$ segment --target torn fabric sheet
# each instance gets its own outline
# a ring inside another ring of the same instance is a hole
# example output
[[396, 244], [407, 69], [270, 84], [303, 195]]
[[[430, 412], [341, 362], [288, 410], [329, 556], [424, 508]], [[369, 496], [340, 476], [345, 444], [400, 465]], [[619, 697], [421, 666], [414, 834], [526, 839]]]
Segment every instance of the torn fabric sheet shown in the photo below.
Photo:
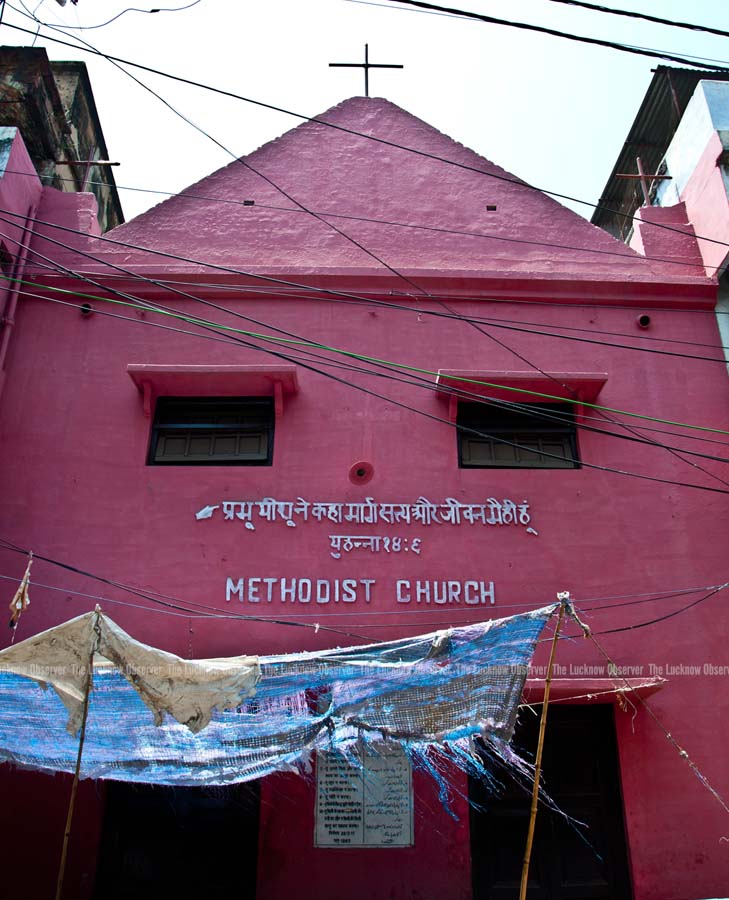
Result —
[[26, 610], [30, 604], [29, 588], [31, 569], [34, 555], [30, 553], [26, 569], [20, 584], [17, 589], [9, 606], [10, 612], [10, 628], [16, 628], [21, 615]]
[[[506, 759], [527, 672], [537, 641], [555, 604], [526, 614], [380, 644], [277, 656], [188, 661], [136, 642], [104, 615], [87, 614], [0, 653], [0, 758], [47, 771], [73, 771], [79, 742], [66, 731], [66, 711], [55, 693], [41, 690], [36, 681], [48, 681], [59, 693], [79, 704], [83, 697], [83, 680], [49, 671], [61, 660], [86, 663], [97, 615], [99, 651], [115, 665], [95, 665], [81, 772], [82, 776], [164, 784], [222, 784], [252, 779], [305, 764], [313, 750], [334, 750], [349, 755], [358, 743], [396, 742], [415, 760], [424, 758], [429, 746], [436, 745], [464, 770], [472, 763], [472, 738], [480, 736], [491, 750]], [[154, 676], [147, 672], [162, 665]]]
[[136, 641], [105, 615], [92, 611], [32, 637], [0, 653], [0, 679], [4, 673], [13, 673], [52, 686], [68, 711], [68, 731], [75, 736], [80, 726], [89, 660], [95, 650], [94, 685], [107, 674], [103, 659], [110, 661], [138, 694], [153, 714], [155, 723], [162, 725], [164, 712], [195, 733], [209, 724], [213, 708], [232, 708], [253, 694], [260, 675], [257, 658], [247, 656], [209, 660], [187, 660]]

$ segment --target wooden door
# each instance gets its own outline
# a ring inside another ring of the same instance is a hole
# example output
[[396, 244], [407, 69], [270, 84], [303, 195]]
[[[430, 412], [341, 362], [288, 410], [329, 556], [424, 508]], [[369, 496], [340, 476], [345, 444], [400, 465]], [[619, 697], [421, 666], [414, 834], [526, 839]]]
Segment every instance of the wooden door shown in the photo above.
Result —
[[106, 805], [103, 837], [94, 896], [100, 900], [158, 900], [162, 897], [173, 897], [177, 900], [223, 900], [254, 900], [256, 887], [259, 805], [258, 783], [213, 788], [167, 787], [108, 782], [106, 786]]
[[[629, 879], [612, 705], [554, 706], [549, 711], [543, 759], [543, 784], [560, 809], [588, 827], [573, 824], [540, 803], [531, 862], [528, 900], [628, 900], [632, 896]], [[480, 782], [470, 781], [471, 798], [484, 809], [471, 811], [471, 841], [474, 900], [513, 900], [518, 897], [531, 798], [528, 792], [508, 776], [502, 778], [504, 790], [498, 798], [488, 793]], [[540, 718], [524, 708], [513, 744], [526, 759], [534, 760]]]

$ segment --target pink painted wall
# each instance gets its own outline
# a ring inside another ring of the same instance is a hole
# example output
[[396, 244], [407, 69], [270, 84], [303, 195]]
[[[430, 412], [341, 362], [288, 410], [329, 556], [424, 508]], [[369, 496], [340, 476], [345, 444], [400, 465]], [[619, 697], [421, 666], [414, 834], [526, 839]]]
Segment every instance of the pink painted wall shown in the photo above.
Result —
[[[339, 900], [343, 896], [404, 900], [444, 897], [454, 900], [470, 900], [471, 891], [468, 805], [462, 797], [454, 796], [453, 805], [458, 821], [444, 814], [434, 782], [429, 776], [415, 771], [413, 779], [415, 801], [414, 846], [406, 848], [354, 849], [330, 849], [313, 847], [315, 792], [315, 782], [292, 775], [273, 776], [262, 781], [258, 887], [257, 900], [277, 900], [293, 893], [321, 900]], [[465, 779], [458, 770], [450, 774], [456, 790], [467, 791]]]
[[[10, 349], [8, 382], [0, 403], [2, 535], [35, 552], [144, 589], [229, 611], [327, 624], [374, 641], [519, 611], [551, 602], [558, 590], [569, 589], [577, 600], [717, 584], [726, 581], [727, 497], [593, 470], [459, 470], [452, 428], [355, 391], [352, 382], [446, 420], [449, 404], [429, 391], [335, 368], [341, 384], [298, 366], [299, 392], [285, 400], [270, 467], [146, 467], [150, 425], [127, 365], [255, 365], [276, 362], [263, 352], [149, 328], [156, 315], [116, 307], [127, 322], [25, 296]], [[490, 317], [537, 330], [590, 329], [568, 333], [641, 348], [650, 337], [701, 343], [698, 355], [720, 358], [710, 282], [639, 261], [599, 269], [609, 289], [595, 285], [597, 260], [574, 252], [552, 261], [510, 244], [508, 262], [444, 237], [427, 237], [432, 253], [409, 237], [389, 248], [398, 262], [421, 267], [464, 298], [448, 301], [459, 315]], [[313, 849], [313, 787], [283, 775], [263, 783], [259, 897], [335, 898], [342, 883], [353, 900], [381, 897], [468, 898], [470, 890], [468, 817], [454, 823], [439, 806], [432, 783], [416, 777], [416, 844], [413, 850], [327, 851]], [[646, 713], [616, 713], [626, 822], [636, 900], [694, 900], [726, 893], [726, 816]], [[509, 350], [462, 322], [424, 315], [442, 309], [434, 299], [406, 299], [419, 313], [344, 302], [228, 292], [201, 268], [165, 263], [165, 274], [192, 281], [196, 296], [214, 296], [227, 312], [208, 310], [216, 321], [248, 328], [233, 312], [333, 345], [431, 370], [524, 371], [529, 368]], [[482, 503], [489, 497], [529, 500], [537, 537], [520, 528], [378, 527], [377, 533], [423, 537], [422, 554], [330, 556], [327, 524], [260, 523], [253, 532], [218, 517], [196, 522], [194, 511], [229, 498], [415, 502], [419, 496]], [[495, 336], [544, 371], [608, 374], [599, 402], [609, 407], [729, 430], [728, 387], [724, 365], [491, 328]], [[61, 591], [38, 587], [18, 629], [18, 640], [94, 607], [96, 599], [71, 593], [103, 594], [102, 608], [137, 638], [185, 656], [268, 653], [357, 642], [362, 639], [256, 622], [192, 620], [113, 603], [131, 597], [37, 560], [34, 579]], [[210, 203], [183, 225], [184, 201], [177, 199], [111, 234], [137, 243], [175, 246], [196, 257], [301, 273], [308, 267], [310, 231], [282, 234], [280, 244], [247, 246], [230, 225], [214, 230], [215, 216], [228, 223], [223, 205]], [[676, 675], [648, 702], [711, 782], [727, 791], [729, 760], [718, 750], [729, 712], [725, 678]], [[726, 663], [724, 602], [719, 595], [666, 622], [601, 638], [619, 665], [692, 665]], [[446, 202], [451, 190], [468, 199], [469, 173], [415, 193], [421, 161], [397, 176], [350, 154], [349, 182], [337, 171], [332, 197], [348, 209], [370, 189], [377, 214], [407, 215], [419, 223], [435, 213], [449, 228], [469, 224], [468, 212]], [[375, 578], [371, 601], [350, 607], [225, 602], [226, 577]], [[664, 450], [583, 431], [578, 435], [582, 461], [666, 479], [724, 487]], [[495, 581], [495, 607], [397, 605], [393, 588], [397, 579]], [[328, 236], [313, 248], [307, 277], [343, 287], [368, 274], [343, 241]], [[510, 234], [540, 234], [526, 190], [495, 181], [488, 190]], [[680, 598], [598, 610], [588, 618], [596, 632], [642, 623], [686, 605]], [[591, 248], [630, 252], [550, 201], [532, 200], [553, 217], [551, 230]], [[389, 105], [372, 100], [373, 126], [400, 135], [405, 143], [447, 140], [404, 121]], [[6, 871], [21, 896], [39, 896], [57, 857], [51, 852], [33, 871]], [[89, 860], [95, 852], [103, 801], [87, 792], [86, 826], [75, 838]], [[290, 134], [253, 156], [278, 174], [299, 146]], [[583, 640], [561, 644], [559, 661], [567, 667], [602, 662]], [[306, 176], [324, 183], [307, 127], [299, 129]], [[373, 463], [375, 478], [363, 488], [348, 481], [349, 468], [360, 459]], [[20, 577], [26, 561], [18, 555], [0, 550], [0, 574]], [[107, 258], [155, 269], [143, 256], [116, 249]], [[69, 896], [90, 896], [80, 868], [74, 870]], [[165, 303], [200, 316], [200, 305], [168, 295]], [[369, 128], [364, 100], [342, 108]], [[640, 331], [634, 319], [651, 304], [651, 330]], [[66, 799], [48, 791], [49, 823]], [[281, 789], [295, 801], [295, 812], [274, 801]], [[76, 269], [89, 266], [67, 250], [62, 258]], [[701, 466], [725, 478], [721, 464], [702, 459]], [[239, 168], [210, 177], [222, 181], [240, 178]], [[503, 285], [504, 295], [481, 290], [485, 282]], [[676, 447], [697, 447], [683, 436], [669, 437]], [[101, 264], [94, 265], [107, 284], [117, 285]], [[698, 444], [709, 453], [724, 452], [719, 444]], [[553, 302], [569, 292], [569, 306]]]
[[[708, 237], [719, 236], [720, 240], [724, 239], [729, 232], [729, 202], [718, 162], [723, 150], [719, 135], [714, 130], [697, 166], [682, 192], [681, 199], [685, 204], [688, 215], [697, 235]], [[720, 243], [700, 239], [698, 243], [708, 274], [715, 275], [718, 268], [722, 266], [728, 249]]]
[[[698, 259], [703, 265], [708, 276], [714, 277], [723, 265], [727, 254], [727, 247], [722, 243], [729, 232], [729, 203], [719, 160], [723, 152], [721, 140], [717, 131], [711, 131], [709, 139], [681, 193], [681, 202], [671, 206], [660, 207], [656, 206], [642, 207], [636, 211], [636, 226], [630, 245], [635, 251], [661, 258], [684, 258], [687, 262], [687, 272]], [[653, 223], [687, 231], [686, 236], [667, 229], [652, 227]]]
[[[352, 243], [300, 208], [314, 210], [402, 273], [456, 291], [464, 278], [505, 282], [517, 276], [547, 283], [577, 279], [600, 290], [602, 284], [650, 283], [668, 273], [678, 283], [695, 283], [694, 268], [646, 260], [552, 199], [531, 189], [524, 182], [386, 100], [351, 98], [318, 117], [337, 128], [314, 122], [304, 123], [246, 157], [245, 164], [234, 162], [112, 232], [107, 237], [191, 260], [166, 260], [90, 238], [83, 249], [140, 272], [204, 272], [206, 263], [302, 280], [332, 277], [402, 290], [413, 290]], [[424, 157], [363, 138], [354, 131], [423, 152]], [[55, 234], [56, 238], [81, 247], [79, 240]], [[430, 157], [442, 157], [462, 167], [458, 168]], [[69, 257], [75, 268], [82, 266], [77, 255]], [[264, 177], [274, 181], [288, 196], [276, 190]], [[38, 251], [48, 252], [48, 247], [39, 242]]]
[[[24, 219], [31, 207], [39, 202], [42, 189], [22, 138], [15, 128], [15, 136], [5, 166], [0, 168], [0, 204], [4, 216], [8, 213], [16, 214]], [[1, 230], [8, 233], [8, 238], [20, 237], [19, 229], [3, 223]], [[5, 128], [1, 131], [10, 133], [11, 129]], [[15, 216], [6, 216], [12, 220]]]
[[22, 264], [19, 259], [23, 257], [24, 227], [27, 221], [33, 217], [40, 199], [42, 188], [22, 138], [17, 129], [7, 127], [0, 129], [3, 137], [2, 158], [0, 166], [0, 213], [4, 220], [0, 222], [0, 241], [4, 246], [7, 271], [1, 273], [7, 277], [0, 280], [0, 316], [3, 322], [3, 333], [0, 337], [0, 394], [3, 387], [6, 375], [6, 359], [10, 333], [13, 327], [18, 286], [10, 280], [22, 273]]
[[642, 255], [669, 260], [681, 260], [689, 270], [698, 275], [704, 266], [694, 228], [688, 217], [685, 203], [678, 203], [669, 207], [651, 206], [643, 206], [636, 211], [634, 232], [630, 244], [632, 248]]

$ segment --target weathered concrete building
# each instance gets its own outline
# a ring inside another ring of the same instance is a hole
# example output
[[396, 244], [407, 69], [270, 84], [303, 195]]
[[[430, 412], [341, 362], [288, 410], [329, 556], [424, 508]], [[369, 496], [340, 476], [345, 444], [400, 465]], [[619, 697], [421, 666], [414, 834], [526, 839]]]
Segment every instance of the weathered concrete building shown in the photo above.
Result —
[[122, 224], [124, 217], [111, 166], [91, 165], [92, 160], [109, 160], [107, 149], [85, 63], [77, 61], [50, 62], [43, 48], [5, 46], [0, 48], [0, 126], [18, 128], [42, 183], [65, 192], [90, 192], [97, 198], [99, 226], [103, 232]]
[[[591, 221], [637, 249], [658, 256], [673, 252], [679, 246], [705, 268], [707, 275], [719, 281], [717, 317], [725, 354], [729, 362], [729, 277], [726, 270], [729, 257], [729, 76], [723, 72], [703, 72], [661, 66], [657, 69]], [[643, 181], [622, 177], [637, 172], [636, 157], [641, 158], [646, 177]]]

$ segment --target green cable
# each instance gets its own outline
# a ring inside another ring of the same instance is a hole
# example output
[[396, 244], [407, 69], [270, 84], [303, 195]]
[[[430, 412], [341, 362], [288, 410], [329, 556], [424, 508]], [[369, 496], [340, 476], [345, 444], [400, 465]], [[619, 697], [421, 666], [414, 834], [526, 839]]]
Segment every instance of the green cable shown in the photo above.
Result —
[[[203, 319], [161, 309], [142, 301], [153, 312], [194, 325], [211, 327], [233, 333], [274, 343], [319, 349], [360, 361], [388, 365], [403, 371], [439, 377], [435, 371], [349, 351], [318, 342], [279, 337], [241, 329]], [[534, 397], [576, 405], [660, 424], [728, 436], [729, 431], [710, 427], [690, 424], [631, 412], [624, 410], [518, 387], [484, 381], [474, 378], [459, 377], [458, 381], [488, 388], [528, 395]], [[80, 298], [118, 305], [138, 310], [140, 304], [83, 293], [46, 285], [39, 285], [32, 281], [0, 275], [2, 280], [44, 289]]]

